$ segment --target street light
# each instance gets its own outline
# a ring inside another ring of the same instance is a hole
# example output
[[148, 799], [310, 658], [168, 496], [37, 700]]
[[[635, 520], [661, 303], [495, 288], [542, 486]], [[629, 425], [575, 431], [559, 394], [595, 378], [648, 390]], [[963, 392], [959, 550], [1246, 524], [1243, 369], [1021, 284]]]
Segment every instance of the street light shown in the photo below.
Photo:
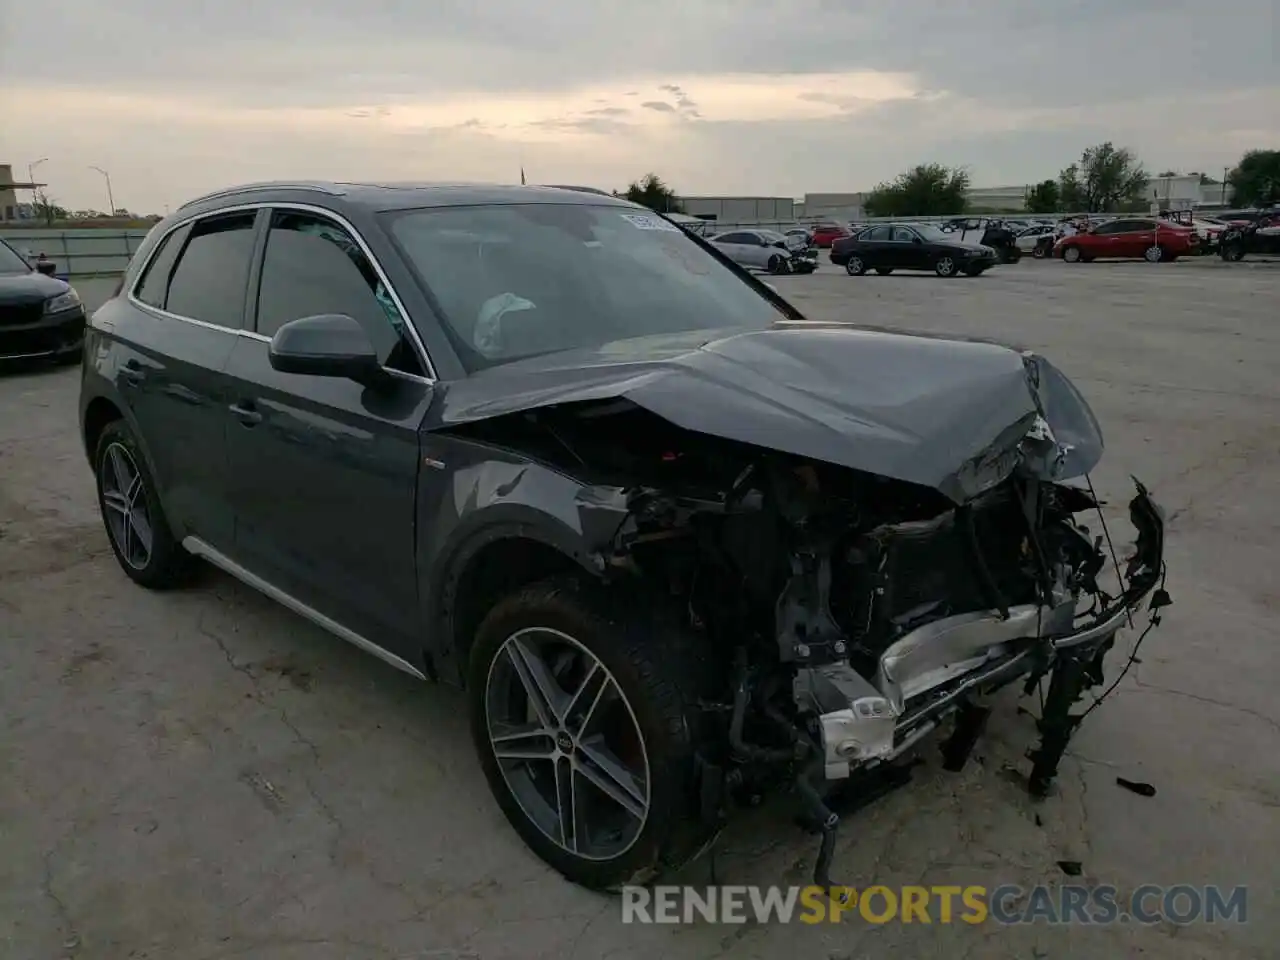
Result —
[[102, 174], [105, 178], [109, 201], [108, 216], [114, 217], [115, 213], [115, 209], [110, 177], [108, 172], [104, 169], [90, 164], [90, 168]]
[[34, 169], [48, 160], [47, 156], [46, 158], [41, 158], [31, 162], [28, 165], [28, 183], [34, 183]]

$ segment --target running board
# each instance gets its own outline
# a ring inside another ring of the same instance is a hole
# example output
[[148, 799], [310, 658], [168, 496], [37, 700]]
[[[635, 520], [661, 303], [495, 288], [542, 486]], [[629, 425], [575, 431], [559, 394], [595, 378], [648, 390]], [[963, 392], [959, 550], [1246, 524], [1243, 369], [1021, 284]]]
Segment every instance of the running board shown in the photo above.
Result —
[[425, 674], [405, 660], [342, 625], [268, 582], [240, 565], [197, 537], [189, 536], [182, 541], [183, 548], [193, 555], [203, 559], [335, 636], [380, 659], [399, 670], [421, 680], [427, 680]]

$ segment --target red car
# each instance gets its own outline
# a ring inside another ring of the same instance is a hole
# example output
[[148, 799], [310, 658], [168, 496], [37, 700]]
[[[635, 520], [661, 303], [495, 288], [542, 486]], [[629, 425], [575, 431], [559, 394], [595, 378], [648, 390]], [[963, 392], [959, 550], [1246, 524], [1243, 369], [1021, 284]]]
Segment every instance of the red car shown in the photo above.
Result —
[[1119, 218], [1099, 224], [1087, 232], [1061, 238], [1054, 246], [1054, 256], [1069, 262], [1087, 262], [1097, 259], [1144, 259], [1150, 262], [1172, 261], [1182, 256], [1198, 253], [1199, 237], [1194, 229], [1179, 224], [1148, 218]]
[[835, 223], [819, 223], [811, 226], [812, 242], [818, 248], [830, 248], [835, 240], [852, 235], [852, 231], [846, 227]]

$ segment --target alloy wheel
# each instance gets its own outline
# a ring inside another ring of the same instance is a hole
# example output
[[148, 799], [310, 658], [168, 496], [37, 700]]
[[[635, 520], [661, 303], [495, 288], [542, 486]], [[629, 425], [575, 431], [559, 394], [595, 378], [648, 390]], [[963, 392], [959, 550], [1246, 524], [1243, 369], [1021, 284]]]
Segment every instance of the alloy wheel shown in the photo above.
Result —
[[1158, 246], [1154, 245], [1147, 248], [1144, 254], [1144, 258], [1149, 262], [1153, 263], [1160, 262], [1163, 258], [1163, 250]]
[[1068, 262], [1076, 262], [1080, 260], [1081, 256], [1079, 248], [1075, 247], [1068, 247], [1063, 252], [1063, 259]]
[[955, 262], [949, 257], [942, 257], [936, 262], [935, 269], [939, 276], [946, 277], [950, 276], [956, 271]]
[[589, 860], [609, 860], [622, 855], [637, 841], [648, 819], [650, 804], [650, 777], [646, 745], [634, 712], [613, 675], [586, 647], [568, 635], [549, 628], [527, 628], [506, 639], [490, 663], [485, 694], [485, 718], [491, 747], [505, 783], [524, 814], [547, 838], [572, 855]]
[[855, 276], [860, 275], [866, 270], [860, 258], [856, 257], [851, 257], [846, 266], [847, 273]]
[[100, 469], [101, 494], [108, 531], [120, 555], [131, 568], [143, 571], [151, 560], [154, 538], [154, 531], [142, 474], [130, 451], [121, 443], [116, 442], [109, 445], [105, 451]]

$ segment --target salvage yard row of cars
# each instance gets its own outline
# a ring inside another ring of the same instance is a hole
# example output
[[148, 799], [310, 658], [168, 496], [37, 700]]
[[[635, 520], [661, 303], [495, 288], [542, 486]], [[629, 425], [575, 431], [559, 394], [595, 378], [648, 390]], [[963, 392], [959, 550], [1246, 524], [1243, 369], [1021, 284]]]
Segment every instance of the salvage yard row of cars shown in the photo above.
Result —
[[[526, 845], [569, 880], [600, 890], [650, 880], [706, 849], [736, 808], [787, 791], [821, 839], [813, 881], [828, 887], [841, 790], [881, 775], [901, 785], [902, 762], [924, 737], [942, 737], [950, 769], [960, 769], [987, 721], [986, 695], [1009, 684], [1049, 685], [1025, 784], [1037, 796], [1050, 789], [1074, 725], [1068, 709], [1095, 679], [1120, 627], [1165, 604], [1163, 514], [1140, 483], [1128, 507], [1137, 546], [1109, 572], [1111, 548], [1088, 532], [1100, 510], [1086, 482], [1103, 454], [1099, 426], [1084, 397], [1047, 358], [994, 344], [913, 336], [811, 320], [717, 245], [618, 197], [548, 187], [421, 186], [307, 182], [246, 185], [195, 199], [158, 223], [142, 243], [114, 295], [88, 318], [81, 358], [78, 430], [110, 547], [121, 571], [143, 589], [179, 589], [204, 560], [407, 674], [463, 688], [478, 760], [498, 806]], [[9, 263], [42, 321], [75, 311], [66, 286]], [[903, 246], [933, 252], [957, 241], [914, 230]], [[762, 235], [763, 268], [792, 245]], [[985, 261], [956, 256], [960, 274]]]

